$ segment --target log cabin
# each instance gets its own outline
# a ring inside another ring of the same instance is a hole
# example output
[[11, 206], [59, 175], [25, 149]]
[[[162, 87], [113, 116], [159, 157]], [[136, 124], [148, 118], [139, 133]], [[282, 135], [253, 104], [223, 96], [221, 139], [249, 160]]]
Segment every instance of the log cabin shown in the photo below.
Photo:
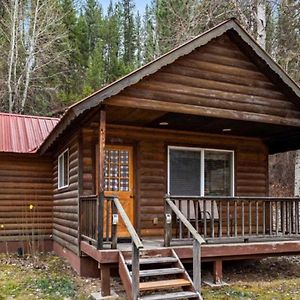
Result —
[[[69, 107], [60, 119], [6, 114], [0, 114], [0, 187], [0, 251], [15, 251], [20, 248], [25, 249], [33, 241], [46, 250], [52, 250], [66, 258], [77, 272], [84, 276], [101, 276], [102, 295], [110, 295], [110, 275], [112, 267], [117, 269], [129, 299], [201, 299], [201, 261], [212, 261], [214, 268], [213, 273], [215, 282], [222, 282], [222, 261], [300, 254], [299, 197], [283, 198], [269, 197], [268, 184], [268, 155], [300, 148], [300, 88], [233, 18], [226, 21]], [[184, 268], [184, 262], [192, 262], [193, 274], [192, 279]]]

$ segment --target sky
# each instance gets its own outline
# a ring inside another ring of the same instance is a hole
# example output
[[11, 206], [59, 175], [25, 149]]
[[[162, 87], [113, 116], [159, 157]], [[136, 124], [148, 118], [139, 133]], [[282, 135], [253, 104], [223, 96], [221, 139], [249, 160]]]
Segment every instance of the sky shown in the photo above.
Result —
[[[150, 0], [135, 0], [134, 3], [135, 1], [136, 9], [138, 10], [142, 13], [143, 13], [145, 8], [146, 4], [149, 4], [150, 2]], [[99, 0], [99, 1], [102, 5], [105, 10], [106, 10], [109, 4], [110, 0]], [[113, 0], [113, 2], [116, 2], [116, 0]]]

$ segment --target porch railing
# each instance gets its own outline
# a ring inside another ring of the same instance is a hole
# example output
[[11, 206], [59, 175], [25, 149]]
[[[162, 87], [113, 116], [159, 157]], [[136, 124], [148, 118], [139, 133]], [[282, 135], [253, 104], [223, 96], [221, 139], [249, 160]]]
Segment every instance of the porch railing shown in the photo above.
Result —
[[[300, 236], [300, 224], [299, 220], [300, 214], [299, 206], [300, 198], [296, 197], [288, 198], [258, 197], [170, 197], [170, 201], [177, 207], [207, 242], [211, 240], [242, 239], [245, 241], [262, 238], [269, 239], [298, 239]], [[181, 219], [176, 218], [173, 221], [173, 234], [180, 240], [186, 240], [191, 238], [190, 232], [184, 229]]]
[[90, 243], [94, 245], [96, 245], [97, 241], [97, 196], [95, 195], [91, 195], [89, 196], [81, 196], [80, 199], [80, 235], [82, 240]]
[[[110, 196], [109, 197], [103, 196], [98, 197], [94, 195], [92, 196], [86, 196], [80, 197], [80, 221], [81, 239], [86, 241], [96, 246], [100, 245], [100, 249], [104, 249], [107, 243], [111, 249], [117, 249], [118, 235], [117, 229], [119, 221], [119, 216], [122, 220], [124, 225], [130, 236], [132, 244], [132, 274], [131, 278], [132, 292], [133, 299], [138, 299], [139, 292], [140, 270], [140, 249], [144, 248], [143, 244], [140, 239], [134, 227], [124, 209], [118, 197]], [[101, 241], [99, 244], [99, 238]]]
[[169, 248], [172, 237], [172, 214], [174, 214], [181, 224], [184, 225], [188, 233], [193, 239], [193, 283], [196, 291], [201, 295], [201, 244], [206, 241], [201, 237], [197, 231], [182, 212], [180, 210], [170, 198], [169, 196], [166, 196], [165, 201], [165, 229], [164, 246]]
[[81, 239], [86, 241], [94, 245], [99, 249], [103, 249], [108, 245], [112, 248], [116, 248], [111, 244], [115, 243], [115, 238], [112, 237], [115, 231], [115, 225], [114, 227], [115, 220], [112, 220], [113, 212], [114, 205], [113, 204], [114, 197], [110, 196], [94, 195], [87, 196], [80, 196], [80, 225]]

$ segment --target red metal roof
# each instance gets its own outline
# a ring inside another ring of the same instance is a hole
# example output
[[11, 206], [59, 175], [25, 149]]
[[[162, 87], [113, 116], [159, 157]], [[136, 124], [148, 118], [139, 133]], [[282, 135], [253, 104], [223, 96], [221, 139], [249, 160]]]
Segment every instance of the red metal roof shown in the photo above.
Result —
[[59, 119], [55, 118], [35, 116], [21, 115], [16, 114], [0, 113], [0, 152], [30, 153], [36, 152], [38, 148], [46, 138], [55, 126], [58, 123]]

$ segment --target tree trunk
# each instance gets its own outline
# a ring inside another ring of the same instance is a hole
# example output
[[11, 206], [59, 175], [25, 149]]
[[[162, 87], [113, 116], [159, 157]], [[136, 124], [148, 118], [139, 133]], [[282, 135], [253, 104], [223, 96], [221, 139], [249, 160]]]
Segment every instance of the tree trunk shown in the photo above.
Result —
[[266, 4], [265, 0], [258, 0], [257, 5], [257, 41], [260, 46], [264, 49], [266, 48]]
[[295, 160], [295, 177], [294, 194], [296, 196], [300, 196], [300, 150], [298, 150], [296, 151]]
[[24, 90], [22, 98], [21, 107], [21, 112], [23, 113], [25, 106], [27, 98], [28, 90], [30, 82], [31, 76], [31, 72], [33, 67], [35, 56], [34, 58], [34, 53], [36, 45], [36, 33], [37, 21], [39, 9], [39, 0], [37, 0], [34, 15], [31, 37], [30, 35], [29, 40], [29, 45], [28, 54], [25, 67], [25, 79]]
[[13, 110], [14, 104], [14, 95], [13, 82], [12, 78], [14, 70], [14, 65], [16, 64], [15, 59], [15, 52], [17, 47], [16, 42], [17, 44], [16, 39], [17, 39], [16, 34], [18, 15], [18, 1], [20, 0], [13, 0], [15, 1], [11, 4], [12, 12], [12, 22], [11, 31], [10, 50], [8, 60], [8, 77], [7, 81], [8, 93], [9, 106], [9, 110], [10, 114]]

